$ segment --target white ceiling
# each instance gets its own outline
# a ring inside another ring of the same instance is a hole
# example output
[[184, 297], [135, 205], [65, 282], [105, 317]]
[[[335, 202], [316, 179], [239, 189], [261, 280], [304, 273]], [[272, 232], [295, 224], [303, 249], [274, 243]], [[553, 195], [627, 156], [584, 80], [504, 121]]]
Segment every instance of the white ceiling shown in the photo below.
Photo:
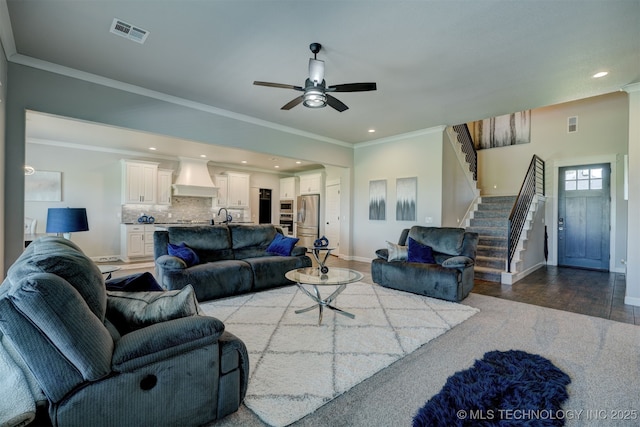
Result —
[[[12, 31], [2, 31], [2, 39], [9, 61], [33, 65], [49, 63], [82, 71], [346, 143], [358, 143], [442, 125], [451, 125], [613, 92], [640, 80], [640, 0], [547, 1], [541, 0], [435, 0], [249, 1], [158, 0], [44, 1], [6, 0]], [[301, 93], [292, 90], [255, 86], [251, 82], [258, 80], [305, 86], [310, 42], [323, 43], [318, 58], [325, 61], [327, 85], [358, 82], [377, 82], [378, 91], [334, 94], [351, 108], [341, 114], [329, 107], [313, 111], [300, 105], [286, 112], [279, 108]], [[115, 17], [150, 31], [145, 44], [139, 44], [108, 32]], [[610, 75], [600, 79], [591, 78], [593, 74], [606, 69]]]

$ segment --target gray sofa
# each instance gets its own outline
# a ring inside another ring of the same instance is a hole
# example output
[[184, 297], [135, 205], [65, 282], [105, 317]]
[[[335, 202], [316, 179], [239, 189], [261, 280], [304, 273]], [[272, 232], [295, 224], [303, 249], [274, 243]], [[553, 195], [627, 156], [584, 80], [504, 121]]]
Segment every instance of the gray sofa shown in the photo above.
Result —
[[[372, 280], [376, 283], [386, 287], [446, 300], [458, 302], [467, 297], [474, 284], [474, 269], [478, 239], [478, 234], [465, 231], [461, 228], [446, 228], [414, 226], [412, 228], [403, 230], [397, 245], [389, 244], [387, 248], [376, 250], [377, 258], [373, 260], [371, 266]], [[435, 263], [409, 262], [406, 258], [401, 256], [394, 260], [389, 255], [391, 251], [406, 250], [409, 238], [432, 249]]]
[[[204, 425], [237, 410], [245, 396], [249, 369], [248, 353], [242, 341], [226, 331], [220, 319], [199, 315], [199, 307], [191, 288], [173, 292], [108, 292], [99, 269], [74, 243], [62, 238], [47, 236], [34, 241], [11, 267], [0, 289], [0, 335], [6, 354], [17, 354], [16, 360], [28, 367], [21, 374], [35, 381], [47, 398], [49, 418], [53, 426], [149, 426]], [[11, 399], [16, 390], [1, 389], [10, 393], [2, 399]]]
[[[292, 284], [284, 275], [288, 270], [312, 266], [311, 259], [306, 255], [307, 249], [301, 246], [295, 246], [289, 256], [275, 255], [267, 252], [268, 247], [280, 229], [268, 224], [252, 225], [227, 224], [223, 225], [187, 227], [168, 227], [166, 231], [162, 230], [154, 232], [154, 255], [156, 267], [156, 275], [164, 288], [171, 290], [181, 289], [190, 284], [194, 289], [199, 302]], [[175, 244], [185, 244], [197, 254], [200, 263], [190, 266], [181, 259], [168, 254], [168, 243]]]

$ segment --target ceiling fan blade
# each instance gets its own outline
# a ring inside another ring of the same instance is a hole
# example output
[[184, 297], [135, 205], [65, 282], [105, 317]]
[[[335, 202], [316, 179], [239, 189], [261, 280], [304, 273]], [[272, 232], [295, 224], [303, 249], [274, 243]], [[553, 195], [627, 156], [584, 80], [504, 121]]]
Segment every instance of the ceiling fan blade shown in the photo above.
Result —
[[309, 60], [309, 79], [312, 83], [321, 84], [324, 79], [324, 61], [311, 58]]
[[375, 82], [369, 83], [358, 83], [340, 84], [327, 87], [327, 91], [336, 92], [349, 92], [370, 91], [377, 90], [377, 86]]
[[340, 112], [342, 112], [348, 109], [348, 106], [336, 98], [328, 94], [325, 94], [327, 98], [327, 104], [333, 108]]
[[259, 81], [254, 81], [253, 84], [256, 85], [271, 87], [279, 88], [292, 89], [300, 91], [304, 91], [304, 88], [297, 86], [285, 84], [267, 82]]
[[302, 102], [304, 98], [304, 96], [300, 96], [296, 98], [295, 98], [286, 104], [282, 107], [280, 108], [283, 110], [289, 110]]

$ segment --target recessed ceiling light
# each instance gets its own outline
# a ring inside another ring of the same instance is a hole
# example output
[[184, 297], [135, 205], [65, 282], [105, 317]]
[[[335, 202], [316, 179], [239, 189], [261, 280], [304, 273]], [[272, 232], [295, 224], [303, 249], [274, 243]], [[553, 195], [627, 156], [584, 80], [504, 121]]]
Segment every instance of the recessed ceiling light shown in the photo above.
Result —
[[246, 160], [242, 160], [241, 162], [242, 164], [246, 164], [248, 162]]
[[374, 129], [369, 129], [368, 132], [370, 133], [374, 133], [377, 131]]
[[276, 168], [280, 168], [280, 166], [278, 165], [273, 166]]
[[597, 73], [592, 76], [594, 78], [600, 78], [605, 76], [609, 74], [608, 73], [607, 71], [602, 71]]
[[155, 147], [149, 147], [149, 150], [154, 151], [158, 149]]
[[200, 156], [201, 158], [205, 158], [208, 157], [204, 154], [201, 154]]
[[294, 163], [298, 164], [302, 164], [302, 162], [301, 161], [297, 161]]

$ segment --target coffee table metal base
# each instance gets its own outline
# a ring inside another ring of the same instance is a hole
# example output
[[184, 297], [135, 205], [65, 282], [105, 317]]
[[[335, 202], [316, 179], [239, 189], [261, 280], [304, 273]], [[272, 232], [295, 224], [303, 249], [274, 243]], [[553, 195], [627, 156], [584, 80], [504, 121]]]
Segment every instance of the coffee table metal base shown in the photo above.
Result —
[[312, 286], [314, 293], [312, 293], [301, 284], [297, 282], [297, 286], [307, 295], [317, 303], [317, 304], [311, 306], [304, 309], [296, 310], [295, 313], [298, 314], [310, 311], [317, 308], [319, 309], [319, 313], [318, 326], [322, 323], [324, 307], [326, 307], [349, 318], [354, 319], [356, 316], [332, 305], [331, 304], [346, 287], [346, 284], [339, 285], [338, 287], [331, 295], [324, 299], [322, 298], [316, 285], [307, 285]]

